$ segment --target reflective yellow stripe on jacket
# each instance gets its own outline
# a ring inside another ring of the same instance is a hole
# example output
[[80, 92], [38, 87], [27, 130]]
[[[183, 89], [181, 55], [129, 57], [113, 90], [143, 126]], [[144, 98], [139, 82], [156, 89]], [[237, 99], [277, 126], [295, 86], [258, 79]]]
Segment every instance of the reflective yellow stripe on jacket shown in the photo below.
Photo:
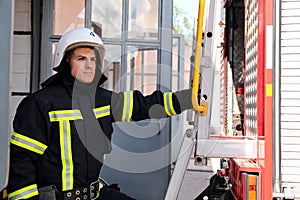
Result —
[[37, 185], [35, 184], [28, 186], [20, 189], [9, 194], [8, 197], [9, 200], [25, 199], [38, 195], [38, 192]]
[[[53, 111], [49, 112], [50, 121], [53, 122], [59, 122], [60, 142], [61, 153], [62, 167], [62, 190], [64, 191], [73, 189], [74, 179], [73, 175], [74, 171], [74, 168], [71, 143], [71, 132], [70, 121], [73, 120], [82, 120], [83, 118], [81, 114], [80, 110], [76, 109], [77, 110], [63, 110]], [[105, 106], [93, 109], [96, 118], [99, 118], [110, 115], [110, 106], [108, 105], [109, 106]]]
[[13, 144], [26, 149], [34, 152], [39, 154], [43, 154], [47, 147], [46, 145], [38, 141], [23, 135], [19, 134], [15, 132], [12, 135], [10, 142]]
[[164, 107], [165, 111], [168, 116], [176, 115], [175, 108], [174, 110], [172, 98], [173, 93], [171, 92], [167, 92], [163, 94], [164, 100]]
[[95, 117], [98, 118], [104, 117], [110, 115], [110, 105], [106, 105], [108, 106], [105, 106], [93, 109], [95, 114]]
[[72, 155], [71, 142], [71, 135], [70, 120], [78, 120], [83, 119], [80, 110], [60, 110], [56, 111], [53, 111], [49, 112], [50, 121], [53, 122], [59, 122], [60, 144], [61, 151], [62, 169], [62, 190], [64, 191], [73, 189], [74, 178], [73, 177], [74, 168]]
[[127, 91], [129, 92], [124, 92], [124, 100], [122, 116], [122, 120], [123, 122], [125, 121], [130, 122], [131, 120], [133, 108], [133, 91]]
[[74, 120], [83, 119], [81, 114], [80, 110], [76, 109], [77, 110], [63, 110], [53, 111], [49, 112], [50, 121], [52, 122], [56, 121], [60, 121], [65, 120], [65, 121]]

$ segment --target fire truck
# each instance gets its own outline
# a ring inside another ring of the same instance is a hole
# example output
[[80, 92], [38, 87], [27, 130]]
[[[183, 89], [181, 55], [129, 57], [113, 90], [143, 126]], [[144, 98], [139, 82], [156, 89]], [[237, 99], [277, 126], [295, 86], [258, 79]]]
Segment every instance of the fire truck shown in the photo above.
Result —
[[[299, 20], [300, 2], [287, 0], [228, 0], [223, 2], [215, 1], [200, 2], [198, 22], [196, 46], [201, 45], [200, 57], [205, 61], [197, 64], [195, 59], [194, 73], [201, 72], [200, 85], [203, 102], [209, 103], [207, 107], [199, 105], [194, 105], [199, 111], [197, 127], [186, 133], [184, 146], [195, 145], [195, 161], [203, 162], [207, 157], [221, 157], [220, 170], [211, 180], [210, 185], [204, 193], [200, 195], [198, 199], [239, 199], [247, 200], [254, 199], [266, 200], [273, 199], [300, 199], [299, 162], [299, 121], [300, 117], [298, 101], [300, 97], [299, 88], [299, 47], [300, 43], [299, 28]], [[210, 71], [216, 71], [211, 69], [217, 56], [220, 56], [220, 93], [222, 130], [220, 134], [212, 134], [205, 127], [209, 122], [211, 110], [209, 104], [214, 105], [211, 93], [213, 80]], [[214, 51], [214, 43], [220, 35], [215, 35], [217, 26], [221, 27], [221, 35], [223, 39], [218, 45], [219, 51]], [[170, 181], [178, 182], [181, 166], [176, 172]], [[216, 13], [222, 7], [225, 17], [216, 18]], [[175, 188], [175, 184], [170, 184], [171, 190]], [[207, 63], [207, 59], [212, 62]]]
[[[210, 158], [220, 158], [219, 170], [211, 179], [207, 188], [199, 193], [198, 199], [226, 199], [249, 200], [290, 199], [300, 199], [300, 142], [299, 138], [300, 126], [300, 66], [300, 0], [199, 0], [199, 9], [193, 55], [191, 61], [191, 70], [190, 81], [193, 91], [193, 100], [194, 111], [187, 113], [187, 118], [191, 127], [185, 131], [175, 164], [172, 170], [168, 167], [160, 169], [152, 173], [147, 172], [141, 173], [144, 178], [140, 178], [133, 173], [128, 172], [120, 182], [130, 176], [134, 183], [148, 189], [133, 192], [149, 193], [149, 198], [154, 194], [168, 200], [176, 199], [182, 185], [188, 164], [192, 157], [196, 165], [205, 165]], [[0, 177], [1, 191], [7, 185], [8, 162], [8, 136], [6, 132], [10, 130], [10, 116], [11, 86], [11, 68], [4, 67], [0, 73], [1, 119], [0, 124], [5, 133], [0, 133], [1, 148], [0, 155]], [[55, 43], [60, 39], [58, 35], [49, 35], [48, 28], [41, 28], [42, 32], [36, 32], [38, 25], [52, 17], [48, 12], [53, 5], [32, 0], [32, 14], [34, 21], [31, 31], [14, 31], [14, 35], [33, 34], [32, 47], [49, 48], [48, 41]], [[0, 38], [1, 44], [8, 44], [8, 48], [0, 54], [3, 66], [12, 66], [12, 41], [2, 38], [12, 38], [14, 1], [1, 1], [0, 6], [0, 21], [4, 28]], [[141, 45], [138, 40], [124, 40], [122, 48], [126, 49], [128, 44], [138, 46], [138, 52], [156, 51], [156, 48], [167, 48], [171, 42], [167, 42], [171, 33], [167, 32], [160, 32], [160, 40], [148, 40]], [[214, 107], [220, 107], [220, 130], [212, 131], [212, 111]], [[169, 1], [158, 1], [160, 11], [167, 13], [158, 19], [166, 19], [171, 16], [167, 10], [173, 6]], [[162, 58], [171, 58], [168, 53], [163, 51], [158, 54], [160, 64], [169, 65]], [[172, 80], [159, 77], [159, 84], [169, 85]], [[31, 83], [31, 88], [38, 87], [32, 83], [37, 82], [38, 71], [32, 70], [35, 75]], [[94, 26], [89, 15], [85, 22], [85, 26]], [[104, 34], [104, 43], [112, 46], [116, 44], [114, 40], [105, 40]], [[40, 76], [45, 77], [50, 74], [44, 67], [40, 70], [46, 72]], [[156, 188], [150, 187], [158, 183], [161, 191], [154, 192]], [[42, 51], [43, 57], [52, 58], [46, 51]], [[42, 22], [37, 20], [42, 12], [45, 16]], [[33, 56], [31, 62], [36, 63], [42, 61]], [[170, 23], [163, 22], [163, 26], [170, 29]], [[41, 37], [46, 41], [35, 46]], [[157, 137], [152, 140], [161, 141], [162, 133]], [[34, 48], [30, 51], [35, 55], [39, 53]], [[123, 10], [129, 9], [124, 2]], [[198, 102], [198, 91], [202, 91]], [[86, 1], [88, 6], [92, 5], [91, 1]], [[7, 198], [4, 189], [3, 198]], [[171, 171], [171, 176], [164, 176]], [[132, 192], [129, 186], [128, 193]], [[171, 153], [167, 151], [163, 155]], [[114, 172], [119, 176], [120, 172]], [[123, 56], [120, 60], [125, 61]]]

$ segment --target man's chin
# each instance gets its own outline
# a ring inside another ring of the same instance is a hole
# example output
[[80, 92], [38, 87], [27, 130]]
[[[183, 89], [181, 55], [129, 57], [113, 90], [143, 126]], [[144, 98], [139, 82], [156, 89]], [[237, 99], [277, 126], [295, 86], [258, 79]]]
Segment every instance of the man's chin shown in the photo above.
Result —
[[80, 83], [87, 84], [88, 84], [92, 83], [93, 79], [77, 79]]
[[84, 76], [77, 76], [76, 79], [78, 81], [85, 84], [88, 84], [93, 82], [94, 76], [92, 75], [86, 75]]

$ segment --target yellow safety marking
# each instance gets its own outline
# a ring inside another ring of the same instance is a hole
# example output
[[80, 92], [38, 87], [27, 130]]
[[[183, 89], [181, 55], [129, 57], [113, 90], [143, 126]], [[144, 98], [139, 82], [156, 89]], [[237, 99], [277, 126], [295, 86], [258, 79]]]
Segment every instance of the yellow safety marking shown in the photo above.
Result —
[[266, 84], [266, 96], [271, 97], [272, 97], [272, 84]]
[[37, 185], [35, 184], [28, 186], [20, 189], [11, 193], [8, 195], [8, 199], [13, 199], [11, 200], [18, 199], [24, 199], [29, 198], [33, 196], [38, 195]]
[[13, 144], [29, 150], [39, 154], [43, 154], [44, 152], [47, 148], [47, 146], [40, 142], [26, 136], [19, 134], [15, 132], [14, 132], [11, 140], [9, 142]]

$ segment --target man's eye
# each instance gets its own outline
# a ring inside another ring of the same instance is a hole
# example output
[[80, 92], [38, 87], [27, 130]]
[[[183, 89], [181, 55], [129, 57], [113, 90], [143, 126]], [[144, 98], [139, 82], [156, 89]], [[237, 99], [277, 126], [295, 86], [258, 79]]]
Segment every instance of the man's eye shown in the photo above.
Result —
[[91, 58], [91, 61], [96, 61], [96, 58]]
[[83, 57], [79, 57], [79, 60], [85, 60], [85, 58]]

